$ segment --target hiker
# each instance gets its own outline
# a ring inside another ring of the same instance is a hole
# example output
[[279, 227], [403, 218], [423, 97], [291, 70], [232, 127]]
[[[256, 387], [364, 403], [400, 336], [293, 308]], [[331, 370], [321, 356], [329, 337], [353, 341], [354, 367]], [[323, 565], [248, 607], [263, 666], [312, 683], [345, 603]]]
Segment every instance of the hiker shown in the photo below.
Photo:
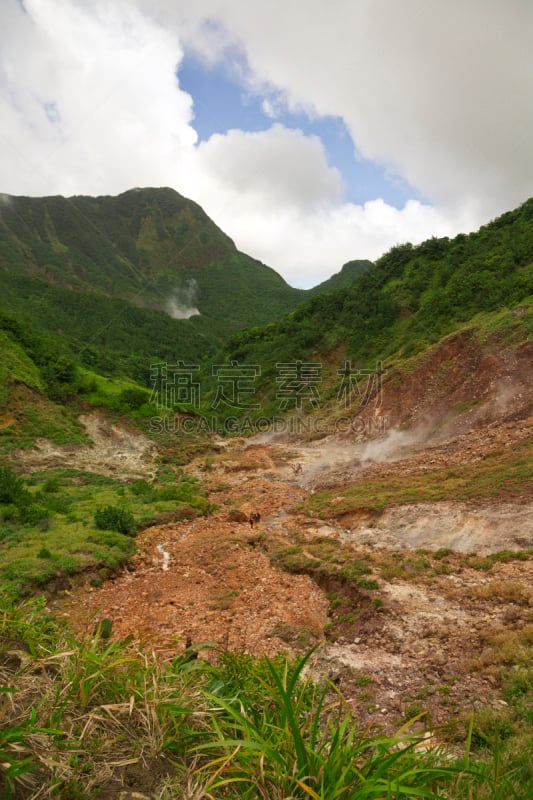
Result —
[[254, 515], [254, 522], [258, 524], [261, 522], [261, 516], [259, 512], [255, 512]]
[[198, 658], [198, 654], [196, 650], [193, 649], [193, 645], [191, 637], [187, 635], [186, 640], [185, 655], [187, 656], [187, 660], [193, 660]]
[[249, 519], [250, 527], [253, 528], [255, 520], [255, 516], [254, 513], [251, 513]]
[[194, 660], [198, 658], [198, 653], [196, 649], [193, 644], [191, 637], [187, 636], [186, 638], [185, 649], [176, 655], [174, 659], [174, 664], [181, 667], [189, 662]]

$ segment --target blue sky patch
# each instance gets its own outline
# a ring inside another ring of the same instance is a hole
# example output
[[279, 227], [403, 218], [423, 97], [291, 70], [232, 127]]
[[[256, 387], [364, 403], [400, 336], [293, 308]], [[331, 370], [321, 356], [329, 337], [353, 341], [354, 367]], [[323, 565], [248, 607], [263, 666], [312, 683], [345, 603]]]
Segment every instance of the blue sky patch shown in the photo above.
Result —
[[[358, 155], [350, 134], [342, 118], [329, 116], [311, 118], [303, 113], [291, 113], [275, 96], [251, 94], [248, 88], [239, 83], [239, 74], [241, 66], [237, 60], [233, 60], [234, 69], [229, 68], [225, 63], [208, 66], [192, 55], [186, 55], [178, 70], [179, 86], [192, 96], [194, 115], [193, 125], [201, 141], [206, 141], [214, 134], [224, 134], [233, 129], [251, 132], [267, 131], [274, 123], [280, 123], [288, 128], [302, 130], [304, 134], [317, 136], [323, 143], [328, 164], [338, 169], [343, 178], [346, 201], [361, 204], [380, 197], [388, 204], [401, 209], [409, 198], [425, 202], [423, 196], [399, 176], [391, 174], [383, 165], [363, 158]], [[265, 112], [264, 103], [272, 105], [275, 109], [275, 117]]]

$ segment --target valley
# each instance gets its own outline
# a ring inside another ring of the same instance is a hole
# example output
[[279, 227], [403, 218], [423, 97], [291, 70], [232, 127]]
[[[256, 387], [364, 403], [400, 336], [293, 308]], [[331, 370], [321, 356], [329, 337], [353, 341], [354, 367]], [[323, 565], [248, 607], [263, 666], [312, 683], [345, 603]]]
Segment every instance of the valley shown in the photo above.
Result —
[[[505, 709], [498, 673], [508, 648], [521, 648], [533, 631], [533, 485], [514, 497], [400, 504], [381, 510], [359, 508], [338, 513], [343, 491], [350, 481], [388, 481], [434, 469], [436, 464], [457, 465], [486, 460], [496, 449], [516, 447], [531, 438], [532, 417], [510, 424], [504, 420], [439, 443], [429, 442], [391, 451], [388, 461], [383, 437], [380, 461], [361, 460], [370, 444], [332, 437], [317, 441], [280, 441], [265, 437], [214, 442], [212, 455], [195, 459], [186, 469], [206, 482], [214, 511], [207, 517], [153, 525], [137, 535], [137, 553], [130, 564], [99, 588], [78, 580], [51, 600], [51, 607], [81, 631], [89, 632], [98, 620], [111, 619], [115, 636], [139, 639], [167, 658], [181, 652], [189, 639], [203, 658], [216, 661], [219, 650], [241, 650], [256, 656], [304, 652], [315, 646], [309, 667], [314, 677], [333, 680], [365, 726], [380, 726], [390, 731], [417, 713], [426, 726], [460, 721], [471, 709]], [[315, 516], [308, 505], [323, 489], [333, 490], [329, 514]], [[256, 510], [262, 520], [251, 528], [248, 515]], [[364, 566], [363, 572], [351, 575], [348, 565]]]
[[242, 254], [201, 209], [171, 190], [144, 189], [109, 198], [9, 198], [0, 215], [4, 233], [0, 261], [0, 578], [0, 790], [22, 800], [56, 797], [113, 800], [231, 797], [340, 797], [364, 787], [365, 797], [382, 797], [401, 781], [397, 795], [498, 800], [531, 796], [533, 599], [533, 199], [469, 235], [396, 245], [376, 262], [352, 261], [314, 290], [295, 290], [270, 268]]

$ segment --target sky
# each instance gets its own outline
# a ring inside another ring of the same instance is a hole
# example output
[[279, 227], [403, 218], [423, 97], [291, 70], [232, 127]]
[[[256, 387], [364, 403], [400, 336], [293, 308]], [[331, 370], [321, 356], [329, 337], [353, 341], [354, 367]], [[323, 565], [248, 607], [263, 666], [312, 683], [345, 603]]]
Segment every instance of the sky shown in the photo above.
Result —
[[327, 279], [351, 259], [376, 259], [396, 244], [474, 230], [533, 196], [533, 0], [315, 0], [11, 0], [0, 0], [0, 193], [4, 195], [114, 195], [138, 186], [169, 186], [198, 203], [241, 250], [275, 269], [293, 286], [307, 288]]

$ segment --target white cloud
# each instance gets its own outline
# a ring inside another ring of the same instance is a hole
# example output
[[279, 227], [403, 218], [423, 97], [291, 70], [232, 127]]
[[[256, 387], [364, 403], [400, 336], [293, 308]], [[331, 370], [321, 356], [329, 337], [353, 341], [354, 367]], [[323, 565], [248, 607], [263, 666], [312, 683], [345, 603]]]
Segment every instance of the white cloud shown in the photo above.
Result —
[[[16, 194], [114, 194], [137, 185], [169, 185], [200, 203], [240, 248], [280, 271], [292, 284], [307, 285], [322, 280], [351, 258], [377, 257], [395, 243], [471, 229], [533, 194], [533, 161], [530, 154], [533, 137], [533, 51], [530, 46], [533, 6], [528, 0], [451, 0], [337, 0], [333, 6], [320, 0], [276, 0], [257, 4], [244, 0], [115, 0], [92, 0], [25, 0], [25, 14], [16, 0], [0, 2], [0, 119], [0, 192]], [[260, 134], [234, 130], [197, 145], [192, 98], [180, 88], [175, 74], [186, 46], [194, 46], [212, 64], [232, 58], [237, 47], [246, 53], [249, 70], [241, 74], [244, 91], [263, 93], [265, 111], [277, 120], [282, 106], [343, 118], [361, 155], [377, 160], [418, 188], [434, 205], [410, 202], [400, 211], [375, 198], [360, 206], [344, 202], [342, 176], [328, 164], [320, 140], [276, 124]]]
[[218, 219], [222, 220], [222, 227], [227, 230], [230, 226], [232, 217], [238, 214], [240, 229], [240, 246], [245, 252], [253, 253], [267, 264], [276, 264], [278, 271], [289, 279], [292, 285], [307, 288], [322, 281], [347, 261], [356, 258], [377, 258], [396, 243], [409, 241], [415, 243], [425, 240], [429, 235], [447, 236], [459, 228], [435, 209], [412, 200], [400, 211], [379, 200], [367, 202], [362, 206], [351, 204], [333, 205], [326, 208], [312, 210], [303, 216], [296, 207], [283, 206], [279, 208], [264, 203], [262, 212], [258, 202], [255, 206], [234, 196], [230, 203], [218, 209]]
[[264, 206], [296, 208], [305, 213], [318, 206], [340, 202], [343, 194], [341, 177], [339, 171], [328, 167], [322, 144], [317, 137], [304, 135], [301, 131], [288, 129], [276, 123], [269, 131], [254, 133], [232, 130], [226, 135], [215, 135], [198, 147], [198, 160], [202, 167], [213, 179], [224, 187], [253, 203], [258, 200]]
[[533, 192], [533, 161], [529, 156], [533, 129], [533, 105], [528, 101], [533, 87], [533, 51], [530, 44], [533, 21], [533, 4], [524, 0], [455, 0], [447, 4], [437, 0], [336, 0], [334, 8], [320, 0], [273, 0], [267, 4], [255, 4], [242, 0], [199, 0], [196, 9], [220, 16], [237, 41], [244, 43], [252, 72], [249, 83], [274, 85], [286, 94], [288, 104], [344, 118], [362, 155], [389, 165], [436, 202], [451, 208], [463, 204], [484, 214], [500, 211], [522, 201]]
[[192, 104], [190, 96], [179, 91], [174, 72], [182, 54], [176, 38], [141, 15], [133, 6], [98, 4], [90, 11], [60, 0], [26, 0], [27, 15], [21, 13], [15, 1], [2, 6], [1, 30], [10, 32], [3, 35], [2, 64], [0, 71], [0, 113], [2, 122], [1, 189], [11, 193], [47, 194], [98, 193], [114, 192], [145, 184], [166, 184], [169, 164], [178, 151], [194, 145], [196, 134], [191, 126]]
[[240, 249], [275, 267], [294, 285], [306, 288], [319, 282], [353, 258], [377, 258], [393, 245], [404, 241], [420, 242], [432, 235], [450, 235], [464, 227], [467, 220], [451, 217], [417, 201], [409, 201], [400, 211], [380, 199], [367, 202], [363, 206], [342, 202], [342, 181], [338, 171], [328, 167], [320, 140], [276, 124], [267, 131], [256, 133], [229, 131], [227, 135], [216, 135], [199, 145], [193, 159], [188, 158], [179, 172], [187, 194], [203, 204], [206, 211], [227, 232], [235, 238]]
[[272, 119], [276, 119], [279, 115], [279, 110], [274, 102], [270, 98], [266, 98], [262, 101], [261, 105], [263, 113], [268, 117]]

